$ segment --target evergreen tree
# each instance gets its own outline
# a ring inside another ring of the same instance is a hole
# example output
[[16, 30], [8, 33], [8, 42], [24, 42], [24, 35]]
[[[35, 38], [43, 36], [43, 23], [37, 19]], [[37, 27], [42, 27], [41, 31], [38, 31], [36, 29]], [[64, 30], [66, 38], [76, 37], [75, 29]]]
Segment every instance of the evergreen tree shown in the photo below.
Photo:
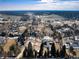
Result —
[[29, 42], [28, 47], [27, 53], [27, 57], [33, 57], [32, 45], [31, 42]]
[[35, 58], [37, 58], [37, 51], [35, 51]]
[[61, 50], [60, 53], [60, 57], [63, 58], [65, 57], [66, 53], [66, 46], [64, 45]]
[[23, 53], [23, 57], [27, 57], [27, 49], [26, 47]]
[[44, 58], [48, 58], [49, 56], [49, 49], [47, 47], [47, 53], [45, 50], [44, 57]]
[[55, 45], [56, 44], [52, 43], [51, 52], [51, 57], [52, 55], [55, 59], [56, 55], [56, 50]]
[[56, 57], [60, 57], [59, 50], [57, 50], [56, 53]]
[[47, 53], [46, 50], [43, 57], [46, 58], [47, 57]]
[[40, 47], [39, 56], [37, 57], [42, 57], [43, 51], [43, 44], [44, 46], [43, 42]]

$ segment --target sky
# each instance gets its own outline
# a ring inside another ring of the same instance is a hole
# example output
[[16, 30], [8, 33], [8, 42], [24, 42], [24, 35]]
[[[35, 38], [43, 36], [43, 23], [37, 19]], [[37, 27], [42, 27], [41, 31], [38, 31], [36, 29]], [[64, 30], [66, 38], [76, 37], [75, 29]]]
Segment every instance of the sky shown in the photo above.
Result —
[[79, 10], [79, 0], [0, 0], [0, 11], [9, 10]]

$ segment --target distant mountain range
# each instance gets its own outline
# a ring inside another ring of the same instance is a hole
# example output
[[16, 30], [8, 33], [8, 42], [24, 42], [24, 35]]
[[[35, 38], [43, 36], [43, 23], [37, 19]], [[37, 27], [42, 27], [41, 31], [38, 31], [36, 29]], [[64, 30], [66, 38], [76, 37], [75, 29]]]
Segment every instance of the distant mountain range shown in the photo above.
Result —
[[68, 20], [79, 20], [79, 11], [55, 11], [47, 10], [48, 11], [39, 10], [37, 11], [0, 11], [0, 15], [1, 14], [14, 15], [19, 16], [23, 16], [29, 13], [31, 13], [35, 15], [46, 15], [44, 14], [49, 15], [55, 14], [63, 17], [67, 19]]

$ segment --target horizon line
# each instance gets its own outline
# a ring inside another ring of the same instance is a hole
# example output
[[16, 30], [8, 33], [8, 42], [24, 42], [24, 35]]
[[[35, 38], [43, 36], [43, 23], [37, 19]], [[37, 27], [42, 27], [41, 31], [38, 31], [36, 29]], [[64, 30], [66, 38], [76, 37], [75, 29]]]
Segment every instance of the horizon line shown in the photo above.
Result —
[[0, 10], [0, 12], [3, 11], [79, 11], [79, 10]]

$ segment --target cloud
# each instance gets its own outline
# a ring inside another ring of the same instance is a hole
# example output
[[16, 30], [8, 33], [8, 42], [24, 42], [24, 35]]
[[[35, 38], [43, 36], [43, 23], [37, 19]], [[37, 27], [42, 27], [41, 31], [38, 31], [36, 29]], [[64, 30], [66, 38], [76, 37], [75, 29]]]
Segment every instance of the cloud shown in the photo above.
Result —
[[50, 3], [56, 1], [54, 0], [41, 0], [41, 2], [43, 2]]
[[[39, 1], [41, 3], [39, 4], [35, 4], [31, 5], [33, 4], [28, 5], [24, 4], [26, 5], [15, 5], [17, 4], [13, 5], [4, 5], [1, 7], [0, 5], [0, 10], [79, 10], [79, 1], [65, 1], [53, 0], [43, 0]], [[55, 1], [55, 3], [53, 2]]]

